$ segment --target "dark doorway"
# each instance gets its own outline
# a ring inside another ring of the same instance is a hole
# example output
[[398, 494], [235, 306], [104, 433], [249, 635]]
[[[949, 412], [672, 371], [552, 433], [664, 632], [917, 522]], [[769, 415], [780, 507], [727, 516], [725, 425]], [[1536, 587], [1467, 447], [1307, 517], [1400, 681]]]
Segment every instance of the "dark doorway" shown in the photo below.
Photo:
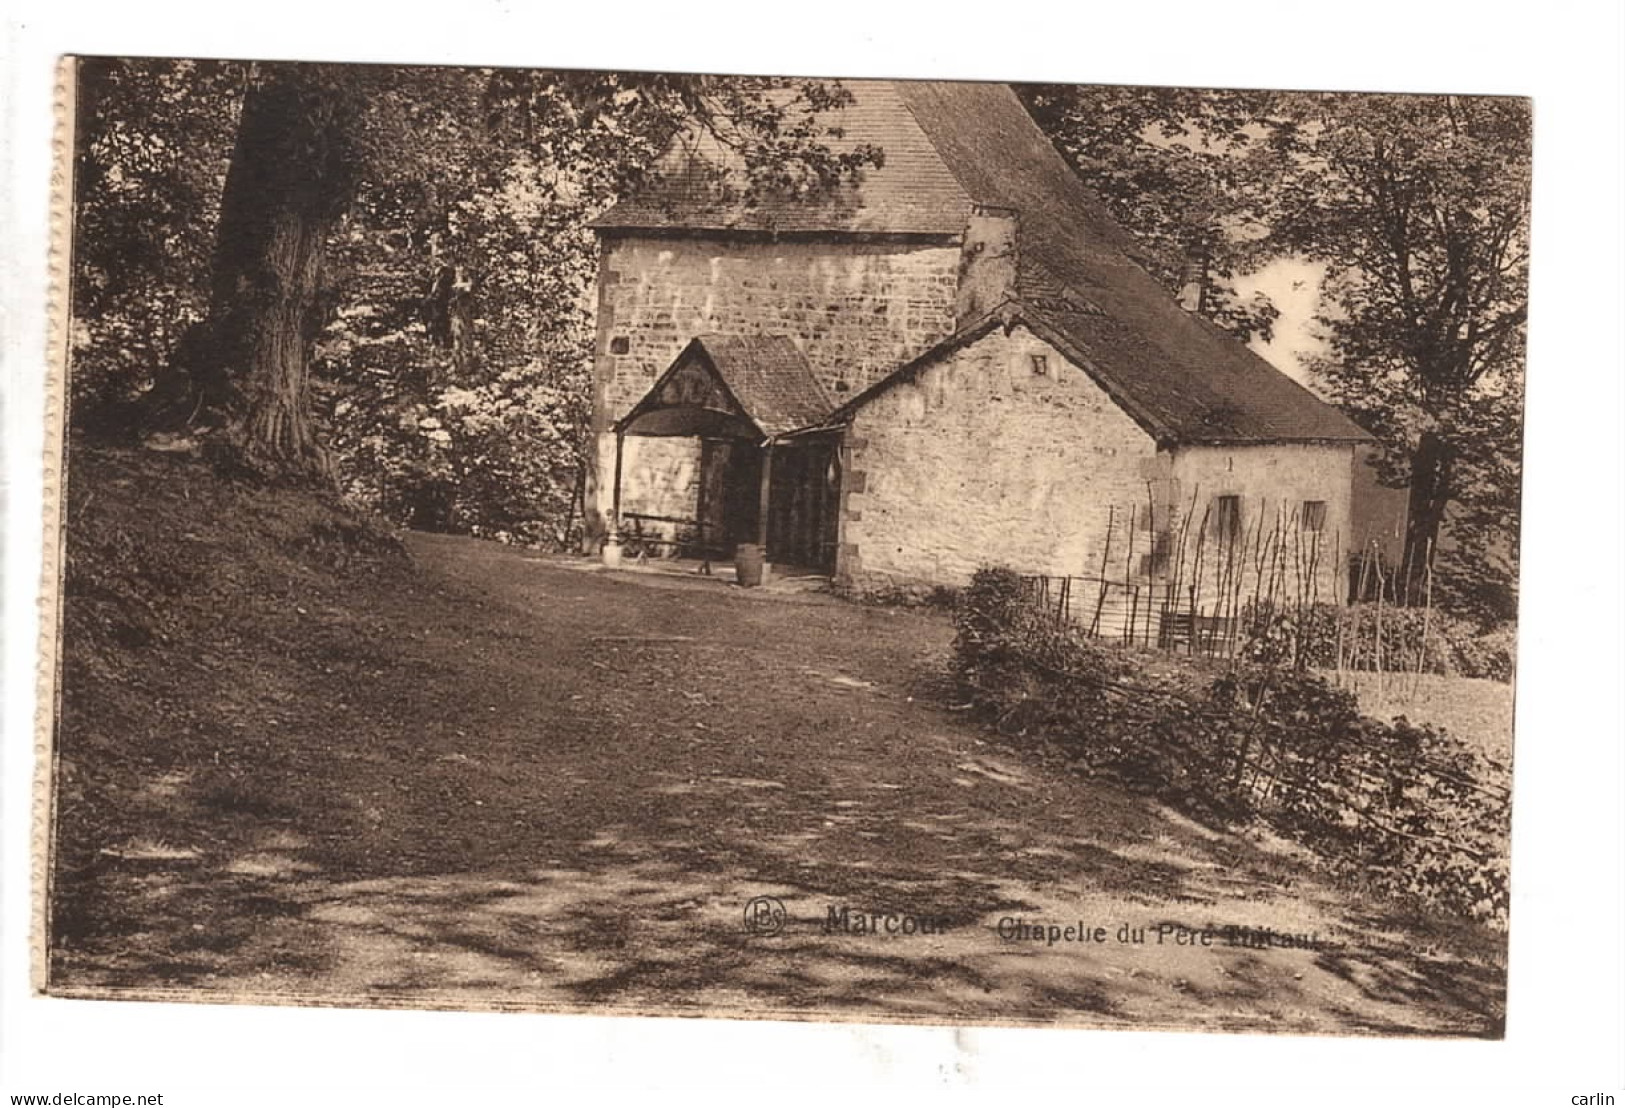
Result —
[[[839, 496], [838, 448], [834, 437], [822, 437], [772, 446], [767, 535], [767, 560], [775, 564], [831, 573], [834, 567]], [[730, 557], [737, 544], [761, 542], [760, 524], [762, 467], [769, 448], [737, 439], [707, 440], [703, 447], [699, 514], [705, 532], [721, 555]]]
[[805, 567], [828, 573], [834, 568], [839, 487], [836, 440], [827, 436], [776, 446], [773, 451], [772, 482], [768, 535], [768, 558], [772, 563]]
[[762, 448], [737, 439], [714, 444], [713, 471], [720, 474], [720, 533], [729, 556], [738, 543], [757, 543], [762, 459]]

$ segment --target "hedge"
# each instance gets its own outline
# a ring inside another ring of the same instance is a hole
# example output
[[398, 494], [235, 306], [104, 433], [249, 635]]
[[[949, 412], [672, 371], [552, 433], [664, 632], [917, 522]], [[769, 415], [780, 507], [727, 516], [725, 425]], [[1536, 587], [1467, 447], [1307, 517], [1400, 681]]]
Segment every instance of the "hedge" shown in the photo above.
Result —
[[1205, 670], [1191, 659], [1131, 650], [1094, 640], [1026, 599], [1019, 574], [997, 567], [979, 571], [957, 607], [952, 673], [972, 703], [1004, 732], [1042, 736], [1064, 748], [1082, 771], [1108, 775], [1200, 816], [1231, 823], [1260, 822], [1315, 851], [1334, 870], [1375, 887], [1504, 926], [1508, 908], [1507, 842], [1510, 798], [1499, 767], [1436, 729], [1363, 717], [1353, 696], [1309, 670], [1246, 660], [1223, 670]]

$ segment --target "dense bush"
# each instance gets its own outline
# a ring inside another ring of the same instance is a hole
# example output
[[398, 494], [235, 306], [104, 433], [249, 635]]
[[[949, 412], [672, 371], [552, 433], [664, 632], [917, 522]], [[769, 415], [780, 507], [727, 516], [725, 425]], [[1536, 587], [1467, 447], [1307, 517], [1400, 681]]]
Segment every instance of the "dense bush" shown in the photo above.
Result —
[[1482, 677], [1504, 682], [1512, 681], [1515, 668], [1516, 632], [1514, 624], [1504, 623], [1482, 631], [1465, 621], [1454, 621], [1462, 630], [1450, 637], [1457, 674], [1464, 676]]
[[1025, 599], [1020, 576], [1003, 569], [981, 570], [960, 599], [953, 672], [972, 701], [1004, 730], [1041, 735], [1063, 747], [1087, 772], [1106, 773], [1204, 816], [1232, 821], [1259, 820], [1315, 850], [1333, 869], [1353, 875], [1381, 890], [1418, 897], [1459, 913], [1503, 923], [1507, 908], [1506, 842], [1510, 801], [1490, 765], [1446, 734], [1399, 720], [1389, 723], [1360, 715], [1354, 696], [1306, 670], [1248, 661], [1223, 672], [1204, 672], [1193, 661], [1104, 645]]
[[[1106, 714], [1107, 683], [1126, 674], [1126, 659], [1098, 642], [1084, 638], [1069, 624], [1058, 623], [1048, 612], [1026, 600], [1021, 576], [1008, 569], [980, 570], [960, 598], [957, 610], [953, 661], [955, 678], [1004, 725], [1020, 712], [1019, 725], [1046, 728], [1080, 722], [1102, 722]], [[1093, 682], [1078, 682], [1067, 679], [1074, 672], [1088, 672], [1099, 679]]]

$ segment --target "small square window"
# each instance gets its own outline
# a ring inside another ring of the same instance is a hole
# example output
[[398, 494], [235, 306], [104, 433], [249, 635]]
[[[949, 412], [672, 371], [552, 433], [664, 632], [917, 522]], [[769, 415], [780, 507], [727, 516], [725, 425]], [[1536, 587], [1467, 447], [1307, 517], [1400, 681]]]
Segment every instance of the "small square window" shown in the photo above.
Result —
[[1214, 535], [1220, 542], [1233, 542], [1241, 539], [1242, 527], [1241, 497], [1237, 495], [1216, 496], [1214, 503], [1213, 524]]
[[1030, 364], [1032, 373], [1037, 376], [1048, 376], [1048, 362], [1047, 355], [1043, 354], [1032, 354], [1030, 357]]
[[1142, 576], [1151, 577], [1160, 577], [1166, 575], [1171, 564], [1173, 548], [1173, 535], [1167, 531], [1155, 532], [1151, 551], [1142, 556], [1140, 571]]
[[629, 353], [629, 337], [625, 336], [614, 336], [610, 342], [610, 353], [614, 355], [624, 355]]
[[1324, 530], [1327, 506], [1325, 501], [1315, 500], [1303, 501], [1301, 516], [1301, 529], [1306, 532], [1320, 532]]

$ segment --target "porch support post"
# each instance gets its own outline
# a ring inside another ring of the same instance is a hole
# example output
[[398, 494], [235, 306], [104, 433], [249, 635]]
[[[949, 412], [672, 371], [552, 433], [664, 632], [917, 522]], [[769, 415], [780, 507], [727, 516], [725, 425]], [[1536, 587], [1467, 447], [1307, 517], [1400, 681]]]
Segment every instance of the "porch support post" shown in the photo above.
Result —
[[614, 471], [612, 501], [612, 529], [618, 536], [621, 530], [621, 510], [622, 468], [625, 432], [621, 429], [616, 430], [616, 447]]
[[773, 443], [769, 439], [764, 446], [760, 480], [758, 530], [757, 540], [763, 551], [764, 563], [767, 559], [766, 550], [768, 539], [768, 523], [771, 504], [771, 481], [773, 457]]
[[696, 540], [701, 558], [707, 558], [705, 530], [707, 510], [707, 487], [713, 464], [713, 450], [712, 443], [700, 436], [699, 441], [700, 452], [699, 475], [696, 502]]

